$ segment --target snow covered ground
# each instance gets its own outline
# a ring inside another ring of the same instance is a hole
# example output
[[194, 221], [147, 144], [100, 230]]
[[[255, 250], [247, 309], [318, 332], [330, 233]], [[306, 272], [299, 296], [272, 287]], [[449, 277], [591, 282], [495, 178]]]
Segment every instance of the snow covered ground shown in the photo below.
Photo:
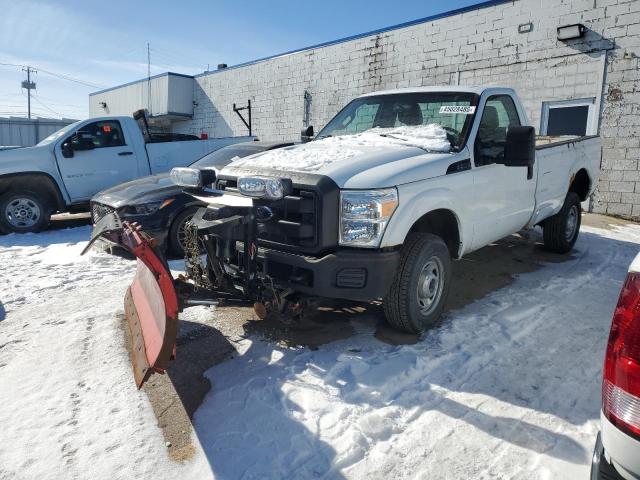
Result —
[[[146, 393], [135, 390], [121, 331], [122, 298], [133, 273], [134, 263], [97, 252], [78, 257], [89, 235], [89, 226], [0, 239], [0, 478], [128, 479], [133, 478], [332, 478], [525, 479], [588, 478], [590, 456], [598, 427], [600, 371], [612, 311], [627, 269], [640, 245], [640, 225], [617, 225], [608, 229], [584, 226], [573, 257], [518, 276], [513, 283], [446, 315], [444, 322], [413, 345], [389, 345], [374, 337], [379, 320], [363, 315], [352, 320], [353, 334], [317, 348], [287, 348], [256, 333], [238, 343], [239, 354], [206, 371], [213, 385], [194, 417], [195, 456], [184, 463], [171, 461]], [[197, 312], [224, 317], [224, 309]]]

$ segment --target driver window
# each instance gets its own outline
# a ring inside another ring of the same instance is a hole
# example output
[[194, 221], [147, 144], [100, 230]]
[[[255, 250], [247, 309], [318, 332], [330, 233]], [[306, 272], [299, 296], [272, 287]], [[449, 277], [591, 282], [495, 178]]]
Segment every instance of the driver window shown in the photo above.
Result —
[[77, 135], [73, 136], [71, 141], [74, 146], [79, 143], [84, 142], [92, 142], [95, 148], [101, 148], [123, 146], [125, 145], [124, 139], [121, 127], [119, 121], [110, 120], [108, 121], [100, 121], [90, 123], [82, 127], [77, 131]]
[[508, 95], [490, 96], [485, 105], [483, 115], [481, 119], [475, 145], [475, 165], [480, 166], [503, 162], [506, 140], [506, 133], [509, 127], [521, 125], [516, 108], [512, 98]]

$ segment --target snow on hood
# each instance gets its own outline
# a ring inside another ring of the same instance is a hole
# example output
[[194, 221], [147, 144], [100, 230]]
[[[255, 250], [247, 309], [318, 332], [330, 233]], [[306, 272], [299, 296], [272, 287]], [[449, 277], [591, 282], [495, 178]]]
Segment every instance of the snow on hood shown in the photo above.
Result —
[[303, 145], [272, 150], [261, 154], [243, 158], [232, 162], [229, 166], [233, 168], [238, 167], [256, 167], [305, 172], [315, 172], [328, 165], [355, 157], [361, 154], [363, 147], [399, 147], [418, 148], [430, 152], [450, 152], [451, 146], [444, 129], [435, 123], [421, 126], [403, 126], [391, 128], [374, 128], [358, 134], [323, 138]]

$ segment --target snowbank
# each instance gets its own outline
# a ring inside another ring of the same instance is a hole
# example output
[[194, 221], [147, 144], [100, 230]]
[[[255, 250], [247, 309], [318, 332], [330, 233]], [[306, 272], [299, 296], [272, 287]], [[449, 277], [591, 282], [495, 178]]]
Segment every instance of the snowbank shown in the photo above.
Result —
[[355, 320], [353, 336], [314, 349], [285, 348], [256, 335], [241, 341], [238, 355], [207, 371], [213, 387], [194, 416], [196, 456], [184, 464], [172, 463], [146, 394], [135, 389], [120, 326], [123, 296], [136, 264], [100, 253], [78, 257], [90, 234], [89, 227], [31, 235], [0, 236], [0, 311], [6, 310], [0, 326], [0, 479], [60, 478], [101, 479], [249, 478], [452, 479], [509, 478], [588, 478], [590, 456], [598, 429], [601, 365], [612, 312], [629, 265], [640, 247], [640, 227], [630, 225], [607, 231], [583, 226], [574, 253], [562, 261], [522, 275], [511, 285], [453, 313], [415, 345], [392, 346], [375, 339], [376, 319]]
[[268, 151], [262, 154], [241, 159], [231, 162], [230, 167], [258, 167], [307, 172], [313, 172], [333, 163], [350, 159], [362, 153], [362, 147], [416, 147], [431, 152], [449, 152], [451, 148], [445, 131], [441, 126], [434, 124], [419, 126], [403, 126], [392, 128], [374, 128], [359, 134], [330, 137], [321, 139], [305, 144]]

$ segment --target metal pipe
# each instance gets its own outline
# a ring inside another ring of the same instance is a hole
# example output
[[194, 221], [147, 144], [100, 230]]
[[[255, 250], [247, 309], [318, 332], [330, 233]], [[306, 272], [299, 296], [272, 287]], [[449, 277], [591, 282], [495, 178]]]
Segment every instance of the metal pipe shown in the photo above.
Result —
[[219, 305], [219, 301], [217, 300], [192, 299], [186, 299], [185, 301], [184, 299], [184, 304], [188, 306], [215, 306]]

